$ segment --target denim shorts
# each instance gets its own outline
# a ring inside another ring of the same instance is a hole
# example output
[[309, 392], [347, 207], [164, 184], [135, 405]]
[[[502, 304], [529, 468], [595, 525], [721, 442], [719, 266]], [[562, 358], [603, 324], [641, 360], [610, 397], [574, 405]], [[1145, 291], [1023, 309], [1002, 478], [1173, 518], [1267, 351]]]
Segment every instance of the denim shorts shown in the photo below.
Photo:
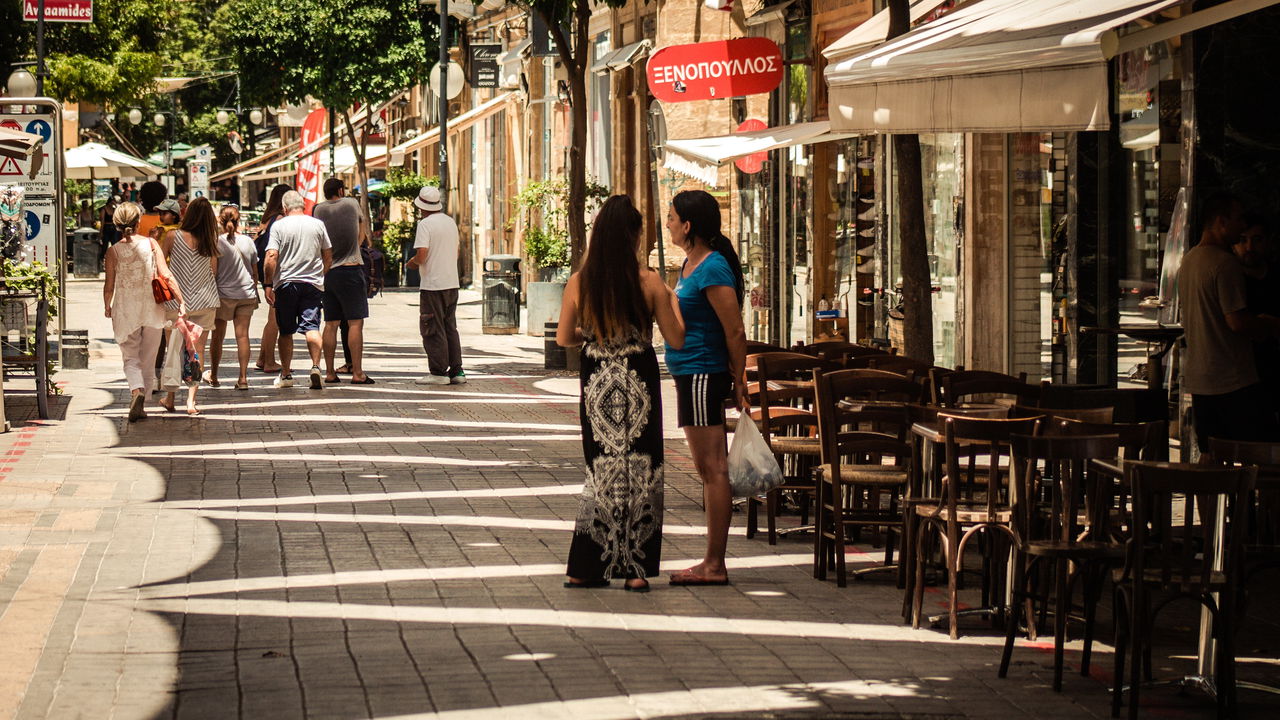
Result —
[[275, 306], [277, 323], [280, 335], [290, 335], [300, 332], [319, 331], [321, 322], [322, 291], [309, 283], [297, 283], [289, 282], [281, 285], [275, 289]]

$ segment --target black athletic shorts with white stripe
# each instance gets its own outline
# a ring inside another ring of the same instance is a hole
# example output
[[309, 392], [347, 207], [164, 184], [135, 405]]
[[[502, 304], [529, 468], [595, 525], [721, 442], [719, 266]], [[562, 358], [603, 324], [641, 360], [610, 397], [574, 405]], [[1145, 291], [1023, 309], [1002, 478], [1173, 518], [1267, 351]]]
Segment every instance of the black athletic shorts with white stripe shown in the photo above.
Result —
[[677, 406], [678, 426], [714, 426], [724, 424], [724, 416], [725, 402], [731, 397], [732, 387], [730, 372], [720, 372], [705, 374], [675, 375]]

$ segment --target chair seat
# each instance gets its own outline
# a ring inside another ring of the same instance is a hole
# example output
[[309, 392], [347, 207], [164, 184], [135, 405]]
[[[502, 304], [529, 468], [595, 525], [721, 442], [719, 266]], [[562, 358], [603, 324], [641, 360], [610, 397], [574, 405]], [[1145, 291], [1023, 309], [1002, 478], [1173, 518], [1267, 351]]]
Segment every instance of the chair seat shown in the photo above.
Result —
[[[1149, 569], [1144, 572], [1145, 583], [1150, 586], [1163, 587], [1164, 583], [1159, 569]], [[1216, 590], [1226, 586], [1226, 578], [1224, 572], [1212, 571], [1210, 575], [1210, 587]], [[1182, 576], [1180, 572], [1173, 572], [1170, 576], [1169, 586], [1174, 586], [1182, 584]], [[1123, 568], [1117, 568], [1112, 574], [1113, 582], [1119, 583], [1125, 580]], [[1200, 585], [1201, 577], [1200, 573], [1193, 573], [1190, 584]]]
[[[956, 521], [962, 523], [971, 523], [988, 522], [989, 515], [985, 503], [981, 504], [959, 503], [956, 510]], [[945, 521], [952, 519], [950, 509], [936, 503], [921, 503], [914, 505], [917, 516], [934, 518]], [[998, 506], [994, 512], [993, 522], [1006, 523], [1012, 522], [1012, 510], [1006, 506]]]
[[1024, 546], [1023, 551], [1030, 555], [1049, 557], [1087, 558], [1091, 559], [1124, 558], [1124, 546], [1101, 541], [1078, 541], [1074, 542], [1060, 541], [1034, 541]]
[[814, 438], [775, 436], [770, 440], [770, 446], [775, 454], [783, 454], [820, 455], [821, 451], [820, 439]]
[[[841, 464], [840, 482], [847, 484], [884, 486], [904, 486], [907, 482], [907, 473], [904, 469], [893, 466], [880, 466], [861, 464]], [[822, 464], [816, 467], [824, 479], [832, 476], [830, 464]]]

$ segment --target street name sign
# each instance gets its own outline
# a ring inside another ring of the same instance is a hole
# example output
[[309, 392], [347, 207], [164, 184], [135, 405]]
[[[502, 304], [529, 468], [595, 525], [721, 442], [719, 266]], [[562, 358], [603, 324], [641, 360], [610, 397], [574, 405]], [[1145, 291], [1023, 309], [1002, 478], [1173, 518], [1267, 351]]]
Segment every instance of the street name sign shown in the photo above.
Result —
[[[44, 17], [45, 22], [62, 22], [93, 23], [93, 0], [45, 0]], [[39, 20], [39, 0], [22, 0], [24, 20], [34, 22]]]
[[783, 57], [777, 44], [767, 38], [751, 37], [730, 40], [671, 46], [660, 49], [648, 59], [646, 74], [650, 91], [661, 102], [679, 102], [736, 97], [770, 92], [780, 85], [783, 75]]

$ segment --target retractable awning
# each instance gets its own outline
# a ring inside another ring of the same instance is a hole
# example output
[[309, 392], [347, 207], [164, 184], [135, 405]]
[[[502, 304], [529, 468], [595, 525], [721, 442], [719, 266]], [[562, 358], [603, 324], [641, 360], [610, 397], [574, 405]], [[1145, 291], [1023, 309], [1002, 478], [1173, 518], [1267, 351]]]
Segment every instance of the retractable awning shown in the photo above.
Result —
[[717, 185], [717, 168], [735, 159], [756, 153], [766, 152], [798, 145], [805, 145], [845, 139], [854, 137], [856, 133], [842, 133], [832, 132], [828, 121], [819, 121], [720, 136], [688, 139], [668, 139], [664, 145], [667, 152], [663, 165], [667, 168], [695, 178], [713, 186]]
[[[513, 94], [508, 92], [499, 95], [449, 120], [448, 129], [450, 135], [465, 130], [475, 123], [503, 109]], [[437, 125], [417, 136], [393, 147], [379, 160], [378, 165], [384, 164], [384, 160], [394, 165], [403, 164], [403, 158], [407, 153], [414, 152], [437, 142], [439, 138], [439, 126]]]
[[[861, 54], [848, 57], [842, 49], [862, 47], [857, 38], [839, 40], [823, 52], [833, 60], [825, 72], [830, 91], [832, 128], [839, 131], [884, 132], [991, 132], [1101, 130], [1110, 127], [1107, 61], [1120, 51], [1118, 27], [1177, 4], [1181, 0], [980, 0]], [[1273, 4], [1279, 0], [1233, 0], [1230, 4]]]
[[[300, 144], [296, 141], [263, 153], [213, 174], [209, 177], [211, 182], [216, 182], [239, 175], [244, 179], [247, 173], [264, 170], [266, 163], [286, 155], [292, 160]], [[277, 167], [280, 163], [276, 163], [270, 167]]]

